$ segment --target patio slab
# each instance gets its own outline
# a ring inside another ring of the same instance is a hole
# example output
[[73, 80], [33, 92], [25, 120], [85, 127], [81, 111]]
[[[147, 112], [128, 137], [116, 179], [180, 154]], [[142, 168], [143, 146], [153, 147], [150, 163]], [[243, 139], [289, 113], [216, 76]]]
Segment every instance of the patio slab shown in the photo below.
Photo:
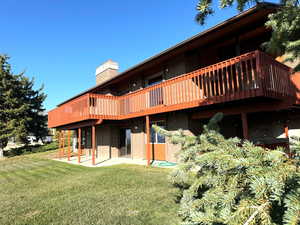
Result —
[[[147, 160], [137, 159], [125, 158], [121, 158], [101, 159], [96, 159], [96, 164], [92, 166], [92, 161], [90, 157], [82, 156], [81, 159], [81, 163], [78, 163], [78, 157], [74, 156], [70, 158], [70, 162], [66, 157], [60, 159], [56, 158], [54, 160], [67, 163], [89, 167], [103, 167], [116, 165], [123, 164], [130, 164], [146, 166], [147, 164]], [[155, 167], [166, 168], [172, 168], [176, 167], [176, 163], [171, 163], [164, 161], [158, 161], [154, 160], [156, 161], [152, 161], [151, 166]]]
[[145, 165], [143, 166], [147, 165], [147, 161], [145, 160], [134, 159], [126, 158], [120, 158], [102, 159], [97, 159], [95, 165], [92, 165], [92, 159], [88, 157], [82, 156], [81, 159], [81, 163], [78, 163], [77, 158], [78, 157], [71, 157], [69, 162], [67, 158], [60, 158], [62, 159], [55, 158], [54, 160], [62, 162], [70, 163], [71, 164], [80, 165], [88, 167], [100, 167], [111, 166], [121, 164], [126, 164]]

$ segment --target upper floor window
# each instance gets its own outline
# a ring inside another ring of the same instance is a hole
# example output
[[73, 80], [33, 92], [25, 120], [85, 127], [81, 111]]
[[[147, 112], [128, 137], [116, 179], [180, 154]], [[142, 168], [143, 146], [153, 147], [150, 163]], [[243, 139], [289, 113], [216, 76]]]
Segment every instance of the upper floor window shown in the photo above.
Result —
[[151, 75], [145, 77], [145, 85], [146, 87], [161, 83], [164, 79], [164, 75], [163, 71], [158, 71], [160, 72], [157, 72]]
[[148, 84], [146, 85], [150, 86], [160, 83], [163, 81], [163, 77], [161, 74], [160, 76], [152, 78], [148, 80]]
[[[162, 135], [156, 132], [152, 127], [152, 126], [151, 127], [151, 143], [165, 143], [165, 137]], [[156, 122], [152, 122], [151, 125], [152, 125], [154, 125], [154, 124], [163, 128], [166, 128], [165, 121], [154, 121]]]

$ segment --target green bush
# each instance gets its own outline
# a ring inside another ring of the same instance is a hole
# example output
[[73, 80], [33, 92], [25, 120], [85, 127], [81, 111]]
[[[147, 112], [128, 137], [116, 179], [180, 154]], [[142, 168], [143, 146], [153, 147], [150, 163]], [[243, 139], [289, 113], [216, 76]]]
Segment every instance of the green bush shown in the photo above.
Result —
[[222, 114], [217, 114], [210, 121], [208, 125], [204, 126], [204, 132], [198, 136], [189, 136], [184, 134], [183, 131], [173, 132], [169, 132], [157, 127], [153, 128], [163, 134], [171, 138], [172, 142], [181, 144], [181, 149], [178, 156], [179, 161], [178, 166], [173, 172], [170, 177], [174, 186], [178, 188], [179, 193], [178, 197], [180, 204], [180, 215], [182, 219], [182, 225], [296, 225], [300, 224], [300, 174], [298, 168], [299, 160], [295, 158], [290, 158], [282, 149], [270, 150], [253, 145], [250, 141], [243, 141], [237, 138], [232, 138], [226, 139], [219, 133], [217, 124], [222, 118]]
[[27, 145], [20, 147], [12, 149], [9, 150], [4, 152], [4, 156], [9, 157], [13, 157], [13, 156], [29, 154], [40, 152], [44, 152], [57, 149], [58, 147], [58, 146], [57, 142], [52, 142], [47, 144], [41, 145], [35, 145], [33, 146]]

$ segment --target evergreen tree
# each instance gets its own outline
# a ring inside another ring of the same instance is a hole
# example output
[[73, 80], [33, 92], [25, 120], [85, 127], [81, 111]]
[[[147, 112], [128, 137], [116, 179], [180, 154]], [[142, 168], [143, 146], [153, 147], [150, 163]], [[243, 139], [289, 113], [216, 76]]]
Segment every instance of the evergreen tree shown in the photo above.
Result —
[[[279, 9], [274, 13], [269, 15], [269, 19], [266, 24], [266, 26], [272, 29], [272, 33], [271, 38], [268, 42], [263, 45], [267, 51], [274, 54], [281, 55], [285, 54], [287, 56], [286, 61], [296, 62], [295, 71], [300, 71], [300, 4], [300, 0], [281, 0]], [[208, 16], [214, 13], [212, 6], [212, 0], [199, 0], [197, 6], [198, 13], [196, 16], [196, 21], [203, 25], [205, 21]], [[222, 8], [231, 7], [235, 2], [237, 5], [237, 10], [242, 11], [246, 8], [244, 7], [254, 4], [258, 4], [264, 1], [242, 0], [219, 0], [220, 6]]]
[[3, 157], [3, 150], [6, 146], [10, 138], [14, 138], [18, 142], [27, 143], [27, 136], [31, 134], [38, 138], [42, 138], [48, 134], [48, 130], [46, 124], [47, 118], [44, 113], [43, 102], [47, 96], [42, 92], [42, 88], [35, 90], [33, 88], [34, 80], [29, 80], [23, 73], [16, 75], [12, 73], [10, 64], [8, 62], [8, 57], [4, 55], [0, 55], [0, 128], [0, 157]]
[[300, 175], [298, 169], [299, 160], [294, 158], [290, 159], [288, 155], [281, 149], [273, 150], [267, 150], [261, 147], [255, 146], [250, 141], [242, 141], [237, 138], [232, 138], [226, 139], [219, 133], [217, 124], [222, 118], [222, 114], [218, 113], [210, 120], [209, 124], [204, 126], [204, 130], [202, 134], [198, 136], [193, 136], [185, 135], [182, 130], [175, 132], [170, 132], [154, 125], [154, 129], [166, 136], [175, 144], [181, 144], [181, 149], [178, 155], [178, 166], [172, 173], [170, 177], [171, 181], [179, 190], [180, 210], [179, 214], [182, 218], [182, 225], [277, 225], [281, 224], [292, 225], [300, 224]]

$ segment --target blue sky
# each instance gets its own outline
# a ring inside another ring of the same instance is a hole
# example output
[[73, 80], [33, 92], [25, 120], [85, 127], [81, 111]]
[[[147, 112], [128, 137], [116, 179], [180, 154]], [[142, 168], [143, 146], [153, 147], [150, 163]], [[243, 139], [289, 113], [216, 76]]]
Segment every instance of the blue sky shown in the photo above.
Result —
[[118, 62], [122, 71], [165, 49], [198, 33], [238, 13], [234, 8], [219, 11], [216, 4], [216, 14], [208, 19], [205, 26], [200, 26], [194, 21], [196, 0], [112, 0], [108, 1], [100, 0], [87, 0], [83, 1], [65, 0], [1, 0], [0, 25], [1, 29], [0, 42], [0, 53], [8, 54], [15, 74], [25, 70], [27, 76], [35, 78], [37, 88], [44, 83], [44, 91], [48, 96], [45, 102], [46, 111], [54, 108], [57, 104], [90, 87], [95, 85], [95, 70], [97, 66], [108, 59], [112, 59]]

